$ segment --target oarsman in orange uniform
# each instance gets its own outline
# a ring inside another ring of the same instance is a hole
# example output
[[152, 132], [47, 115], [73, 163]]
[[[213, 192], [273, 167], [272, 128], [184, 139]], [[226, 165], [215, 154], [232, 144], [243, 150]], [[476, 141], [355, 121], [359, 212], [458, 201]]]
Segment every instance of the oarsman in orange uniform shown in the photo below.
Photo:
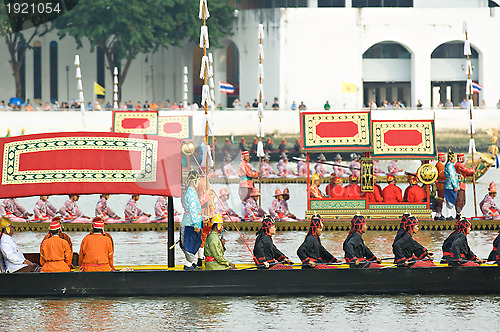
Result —
[[458, 175], [459, 179], [459, 189], [457, 193], [457, 200], [455, 206], [456, 212], [457, 214], [455, 219], [460, 220], [461, 212], [466, 203], [466, 196], [465, 192], [466, 186], [466, 176], [472, 176], [475, 172], [474, 168], [465, 168], [465, 157], [464, 153], [457, 153], [457, 161], [455, 164], [455, 170]]
[[411, 203], [419, 203], [423, 202], [427, 195], [425, 190], [420, 186], [418, 185], [418, 181], [416, 177], [412, 176], [409, 178], [410, 186], [405, 190], [406, 200], [404, 201]]
[[382, 190], [379, 184], [376, 183], [376, 176], [374, 173], [373, 178], [374, 184], [374, 188], [373, 192], [365, 192], [361, 195], [364, 197], [366, 197], [368, 202], [372, 202], [373, 203], [378, 202], [382, 202], [383, 200], [382, 194]]
[[435, 220], [445, 220], [445, 216], [442, 216], [442, 212], [444, 200], [444, 184], [446, 177], [444, 173], [444, 164], [446, 161], [446, 153], [438, 153], [438, 161], [435, 165], [438, 171], [438, 177], [436, 183], [437, 192], [436, 203], [436, 213]]
[[362, 193], [361, 188], [358, 184], [358, 176], [352, 173], [349, 177], [350, 184], [345, 187], [347, 194], [347, 198], [352, 199], [357, 199], [361, 198]]
[[[73, 249], [72, 244], [72, 242], [68, 234], [64, 233], [63, 230], [62, 225], [60, 225], [60, 227], [58, 235], [59, 238], [66, 240], [66, 243], [67, 241], [70, 248], [72, 252]], [[61, 223], [62, 219], [60, 216], [55, 216], [57, 217], [52, 218], [52, 222], [57, 222]], [[52, 234], [49, 226], [49, 231], [47, 235], [46, 234], [44, 238], [42, 241], [42, 242], [51, 237], [52, 237]]]
[[310, 187], [310, 198], [324, 198], [324, 196], [321, 192], [319, 188], [320, 184], [320, 177], [316, 173], [312, 175], [311, 180], [312, 183]]
[[101, 218], [97, 217], [93, 219], [92, 230], [90, 234], [86, 235], [82, 241], [80, 249], [79, 260], [80, 270], [85, 272], [102, 271], [114, 271], [113, 258], [113, 252], [114, 248], [112, 239], [109, 234], [104, 232], [104, 223]]
[[241, 199], [243, 203], [247, 201], [254, 187], [253, 178], [257, 178], [259, 175], [258, 171], [251, 167], [249, 163], [250, 159], [249, 151], [242, 151], [242, 160], [240, 163], [238, 170], [238, 176], [240, 177], [239, 190], [240, 199]]
[[347, 197], [347, 193], [346, 188], [342, 186], [343, 182], [341, 177], [337, 176], [336, 177], [334, 173], [332, 173], [331, 182], [326, 188], [326, 195], [332, 198], [337, 199], [346, 199]]
[[49, 227], [50, 236], [42, 241], [40, 248], [40, 263], [42, 266], [41, 272], [71, 272], [72, 255], [73, 256], [70, 246], [67, 241], [59, 236], [61, 229], [61, 223], [57, 220], [53, 220]]
[[391, 175], [388, 175], [387, 178], [388, 185], [382, 190], [382, 195], [384, 203], [390, 204], [391, 203], [398, 203], [403, 201], [402, 196], [402, 191], [400, 188], [395, 185], [396, 181], [395, 177]]

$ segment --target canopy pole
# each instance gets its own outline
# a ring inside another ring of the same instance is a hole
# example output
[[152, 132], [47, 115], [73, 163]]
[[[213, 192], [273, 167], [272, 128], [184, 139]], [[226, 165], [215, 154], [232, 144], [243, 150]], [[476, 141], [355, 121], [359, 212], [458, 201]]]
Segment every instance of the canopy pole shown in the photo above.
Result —
[[175, 248], [174, 243], [175, 245], [174, 236], [174, 205], [172, 196], [168, 196], [167, 200], [168, 202], [167, 211], [168, 215], [167, 234], [167, 251], [168, 263], [168, 267], [171, 268], [175, 267]]

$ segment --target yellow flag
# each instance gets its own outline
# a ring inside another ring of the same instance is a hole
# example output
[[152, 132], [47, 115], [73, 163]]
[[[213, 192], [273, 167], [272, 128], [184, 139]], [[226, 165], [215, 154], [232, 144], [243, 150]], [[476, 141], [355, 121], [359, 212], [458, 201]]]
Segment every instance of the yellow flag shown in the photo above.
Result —
[[94, 82], [94, 94], [99, 95], [105, 95], [105, 88], [100, 85], [96, 82]]
[[357, 89], [355, 84], [347, 83], [343, 82], [342, 88], [342, 92], [349, 93], [356, 93]]

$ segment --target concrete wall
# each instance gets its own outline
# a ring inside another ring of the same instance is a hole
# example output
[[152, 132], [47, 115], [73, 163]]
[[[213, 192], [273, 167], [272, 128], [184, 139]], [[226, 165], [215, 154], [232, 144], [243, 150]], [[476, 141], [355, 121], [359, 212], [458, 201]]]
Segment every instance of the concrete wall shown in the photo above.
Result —
[[[98, 112], [85, 112], [84, 118], [81, 112], [73, 111], [45, 111], [30, 112], [2, 111], [0, 115], [0, 136], [5, 136], [9, 128], [12, 135], [19, 135], [23, 129], [28, 134], [47, 132], [89, 131], [110, 132], [112, 125], [112, 113], [104, 111]], [[467, 131], [469, 123], [469, 115], [466, 110], [458, 109], [443, 109], [434, 112], [430, 110], [422, 111], [403, 110], [391, 111], [380, 110], [373, 112], [373, 118], [379, 118], [393, 119], [430, 118], [435, 117], [435, 125], [436, 131], [448, 130]], [[236, 111], [232, 110], [216, 111], [214, 115], [215, 135], [256, 135], [258, 121], [257, 112], [253, 110]], [[262, 123], [266, 135], [272, 134], [285, 135], [299, 135], [299, 111], [265, 111]], [[497, 128], [500, 121], [500, 110], [494, 109], [478, 109], [473, 112], [474, 123], [476, 132], [490, 128]], [[175, 112], [171, 111], [161, 111], [161, 115], [192, 114], [194, 136], [201, 136], [204, 117], [204, 111]]]

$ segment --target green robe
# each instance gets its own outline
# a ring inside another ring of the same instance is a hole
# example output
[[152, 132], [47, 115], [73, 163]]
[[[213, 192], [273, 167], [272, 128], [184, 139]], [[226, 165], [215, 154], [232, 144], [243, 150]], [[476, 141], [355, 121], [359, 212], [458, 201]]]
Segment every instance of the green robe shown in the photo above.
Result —
[[223, 270], [231, 268], [230, 262], [223, 257], [225, 251], [222, 244], [220, 240], [217, 232], [212, 230], [207, 237], [204, 248], [204, 253], [205, 257], [209, 256], [214, 258], [215, 260], [210, 262], [206, 262], [205, 267], [206, 270]]

